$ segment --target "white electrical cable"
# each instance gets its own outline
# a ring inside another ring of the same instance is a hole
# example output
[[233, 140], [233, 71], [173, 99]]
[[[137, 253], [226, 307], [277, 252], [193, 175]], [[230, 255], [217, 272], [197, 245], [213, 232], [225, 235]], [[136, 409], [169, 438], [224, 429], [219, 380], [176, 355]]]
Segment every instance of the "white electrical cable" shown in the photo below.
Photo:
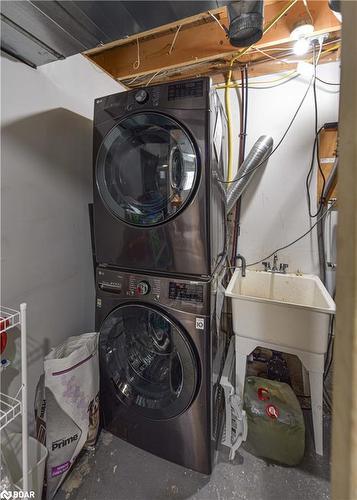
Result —
[[183, 25], [179, 25], [174, 36], [172, 43], [168, 52], [168, 53], [170, 56], [172, 52], [175, 44], [176, 42], [177, 37], [182, 26]]
[[155, 77], [159, 75], [162, 71], [164, 71], [163, 69], [159, 69], [156, 73], [155, 72], [153, 76], [152, 74], [152, 76], [148, 81], [145, 86], [147, 86], [153, 81]]
[[216, 22], [225, 33], [225, 34], [227, 33], [226, 29], [219, 20], [216, 16], [209, 11], [207, 11], [208, 13]]
[[133, 69], [137, 70], [140, 66], [140, 49], [139, 38], [136, 38], [137, 44], [137, 59], [133, 64]]

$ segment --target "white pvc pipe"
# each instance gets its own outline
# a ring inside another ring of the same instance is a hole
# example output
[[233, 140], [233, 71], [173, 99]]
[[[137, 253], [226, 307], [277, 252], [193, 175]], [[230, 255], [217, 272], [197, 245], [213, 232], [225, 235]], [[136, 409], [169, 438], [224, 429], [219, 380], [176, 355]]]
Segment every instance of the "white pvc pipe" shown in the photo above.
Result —
[[23, 491], [28, 492], [28, 420], [27, 397], [28, 393], [27, 376], [27, 351], [26, 312], [27, 304], [23, 302], [20, 306], [21, 324], [21, 363], [22, 385], [22, 461], [23, 483]]

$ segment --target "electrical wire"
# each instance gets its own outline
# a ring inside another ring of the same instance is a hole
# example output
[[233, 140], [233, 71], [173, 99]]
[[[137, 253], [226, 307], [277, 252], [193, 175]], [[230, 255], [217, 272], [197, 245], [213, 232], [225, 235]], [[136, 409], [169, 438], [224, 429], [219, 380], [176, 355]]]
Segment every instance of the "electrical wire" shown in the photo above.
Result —
[[340, 86], [340, 83], [334, 83], [325, 81], [318, 77], [316, 77], [316, 81], [317, 80], [322, 83], [328, 85], [336, 86]]
[[328, 346], [326, 356], [324, 370], [324, 381], [327, 378], [331, 367], [333, 355], [334, 333], [333, 335], [335, 317], [333, 315], [330, 321]]
[[177, 37], [182, 26], [183, 25], [179, 25], [176, 31], [169, 50], [168, 53], [168, 55], [171, 55], [172, 52], [176, 42], [177, 38]]
[[155, 77], [159, 75], [162, 71], [163, 71], [165, 70], [161, 69], [159, 70], [153, 74], [147, 82], [145, 86], [147, 86], [153, 81]]
[[[277, 82], [285, 79], [288, 78], [294, 74], [296, 74], [296, 73], [295, 69], [282, 76], [271, 80], [263, 81], [251, 82], [255, 85], [262, 84], [268, 84]], [[231, 81], [231, 82], [228, 86], [230, 88], [240, 87], [242, 83], [238, 83], [235, 81]], [[217, 89], [223, 89], [227, 88], [227, 83], [226, 85], [220, 85], [215, 88]]]
[[280, 86], [290, 82], [291, 81], [299, 77], [300, 76], [299, 73], [295, 73], [294, 75], [289, 77], [290, 78], [285, 79], [279, 83], [278, 83], [271, 85], [258, 86], [254, 85], [248, 85], [249, 89], [256, 90], [272, 89]]
[[139, 38], [136, 38], [137, 46], [137, 58], [135, 62], [133, 64], [133, 69], [137, 70], [140, 66], [141, 62], [140, 61], [140, 49]]
[[246, 105], [245, 109], [244, 126], [243, 146], [242, 161], [244, 160], [245, 156], [246, 141], [247, 131], [248, 108], [248, 80], [249, 82], [248, 73], [248, 68], [249, 67], [245, 66], [245, 99]]
[[224, 95], [225, 101], [225, 107], [227, 119], [227, 130], [228, 154], [227, 177], [227, 182], [231, 182], [233, 175], [233, 135], [232, 122], [230, 100], [230, 91], [229, 86], [230, 82], [231, 72], [229, 72], [227, 80], [227, 84]]
[[227, 28], [223, 25], [215, 15], [209, 11], [207, 11], [208, 13], [216, 22], [225, 33], [226, 35], [228, 32]]
[[[243, 85], [241, 89], [241, 99], [240, 122], [239, 152], [238, 170], [239, 169], [244, 160], [245, 156], [247, 130], [248, 108], [248, 69], [246, 65], [245, 67], [241, 69], [241, 80]], [[232, 247], [232, 255], [231, 260], [232, 264], [236, 264], [238, 241], [240, 230], [241, 199], [239, 198], [236, 203], [234, 221]]]
[[264, 165], [269, 158], [275, 153], [280, 146], [284, 140], [295, 120], [304, 102], [313, 82], [313, 76], [310, 81], [306, 91], [301, 101], [290, 122], [287, 128], [278, 143], [268, 155], [259, 163], [255, 167], [250, 169], [249, 171], [235, 179], [226, 181], [222, 179], [218, 178], [217, 179], [220, 183], [225, 184], [231, 184], [238, 181], [243, 178], [247, 175], [249, 175], [254, 171]]
[[124, 84], [128, 86], [132, 84], [138, 79], [139, 75], [136, 75], [135, 77], [128, 82], [127, 82]]
[[308, 207], [308, 211], [310, 218], [315, 218], [320, 212], [323, 204], [322, 195], [326, 182], [324, 174], [323, 174], [319, 160], [318, 159], [320, 173], [322, 172], [323, 181], [323, 185], [319, 202], [319, 207], [316, 213], [312, 215], [311, 209], [311, 205], [310, 184], [314, 165], [316, 153], [317, 149], [318, 151], [317, 155], [319, 159], [319, 150], [318, 146], [319, 142], [319, 136], [324, 127], [323, 125], [315, 134], [315, 137], [312, 151], [312, 155], [311, 159], [310, 166], [305, 182], [307, 198]]
[[270, 59], [275, 60], [281, 63], [288, 64], [293, 64], [296, 62], [292, 61], [286, 60], [272, 56], [264, 50], [257, 48], [259, 47], [254, 47], [254, 51], [255, 50], [264, 55]]
[[[326, 182], [325, 176], [320, 162], [319, 137], [320, 132], [323, 128], [318, 129], [318, 105], [317, 101], [316, 78], [317, 63], [321, 54], [322, 42], [320, 44], [320, 49], [318, 54], [316, 58], [316, 45], [313, 50], [314, 58], [314, 65], [313, 88], [314, 105], [315, 129], [315, 136], [312, 153], [312, 156], [309, 170], [305, 181], [307, 197], [308, 207], [308, 211], [310, 218], [314, 218], [319, 215], [323, 207], [323, 203], [322, 194], [324, 190]], [[315, 161], [316, 156], [319, 171], [323, 181], [321, 193], [319, 201], [319, 205], [317, 211], [314, 213], [312, 213], [311, 206], [310, 185], [312, 177]]]
[[303, 1], [305, 8], [305, 9], [309, 16], [311, 23], [312, 26], [314, 26], [314, 21], [309, 8], [307, 2], [307, 0], [303, 0]]
[[268, 255], [259, 260], [252, 263], [247, 264], [247, 268], [258, 264], [268, 259], [278, 252], [286, 249], [292, 246], [312, 232], [313, 229], [317, 226], [318, 222], [324, 218], [332, 209], [336, 202], [333, 202], [330, 207], [326, 209], [323, 213], [307, 231], [291, 242], [274, 250]]
[[[222, 181], [228, 183], [232, 182], [231, 178], [233, 169], [232, 168], [233, 135], [231, 123], [230, 108], [230, 100], [229, 85], [231, 84], [233, 71], [233, 66], [236, 61], [247, 52], [249, 51], [253, 44], [245, 48], [240, 51], [232, 58], [230, 62], [229, 67], [227, 78], [227, 85], [225, 89], [225, 104], [227, 117], [228, 133], [228, 148], [229, 148], [227, 181]], [[290, 0], [276, 16], [264, 27], [263, 31], [263, 35], [267, 33], [291, 8], [299, 0]]]

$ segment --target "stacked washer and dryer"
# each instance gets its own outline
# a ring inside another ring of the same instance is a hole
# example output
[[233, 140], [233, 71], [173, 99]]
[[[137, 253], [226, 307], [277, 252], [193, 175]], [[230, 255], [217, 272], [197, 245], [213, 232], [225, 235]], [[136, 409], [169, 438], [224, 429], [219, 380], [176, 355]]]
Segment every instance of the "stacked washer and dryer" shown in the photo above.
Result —
[[102, 422], [105, 429], [139, 447], [166, 459], [206, 474], [211, 472], [216, 429], [215, 420], [218, 408], [216, 384], [223, 362], [225, 341], [217, 324], [219, 305], [218, 294], [226, 250], [226, 210], [225, 191], [220, 181], [225, 175], [227, 154], [225, 114], [215, 91], [211, 89], [208, 77], [199, 79], [162, 84], [100, 98], [95, 101], [94, 130], [94, 236], [97, 265], [96, 274], [96, 326], [99, 333]]

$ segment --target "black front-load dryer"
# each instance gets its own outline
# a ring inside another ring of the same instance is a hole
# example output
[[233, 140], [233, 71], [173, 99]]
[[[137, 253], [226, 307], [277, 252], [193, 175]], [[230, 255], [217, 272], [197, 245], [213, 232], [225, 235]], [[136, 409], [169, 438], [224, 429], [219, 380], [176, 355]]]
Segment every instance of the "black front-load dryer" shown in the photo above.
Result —
[[225, 190], [222, 183], [227, 162], [226, 121], [222, 106], [207, 77], [193, 80], [158, 85], [116, 94], [96, 99], [94, 118], [94, 233], [97, 262], [126, 269], [184, 275], [211, 276], [219, 263], [225, 250]]
[[99, 267], [97, 271], [97, 298], [96, 319], [99, 336], [102, 420], [104, 428], [119, 437], [158, 456], [208, 475], [212, 468], [212, 460], [217, 423], [214, 418], [217, 413], [214, 382], [217, 378], [212, 366], [212, 359], [218, 360], [217, 367], [221, 365], [221, 359], [225, 343], [213, 327], [215, 316], [214, 307], [216, 294], [215, 285], [217, 278], [204, 282], [130, 273]]

